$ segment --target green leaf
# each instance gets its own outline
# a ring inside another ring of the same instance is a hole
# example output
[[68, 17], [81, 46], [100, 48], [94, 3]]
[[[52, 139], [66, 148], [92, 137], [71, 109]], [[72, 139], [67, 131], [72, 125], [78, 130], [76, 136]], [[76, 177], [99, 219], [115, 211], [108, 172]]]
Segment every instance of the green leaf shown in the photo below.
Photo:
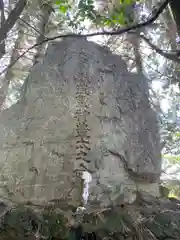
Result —
[[174, 135], [176, 137], [180, 137], [180, 132], [175, 132]]
[[107, 26], [111, 26], [112, 24], [112, 20], [108, 19], [104, 20], [103, 21], [104, 25]]
[[170, 161], [176, 162], [180, 163], [180, 156], [176, 155], [172, 155], [164, 154], [162, 157], [169, 160]]
[[59, 7], [59, 9], [62, 13], [66, 13], [68, 9], [68, 6], [62, 5]]
[[134, 3], [136, 1], [132, 0], [125, 0], [125, 4], [128, 5], [130, 5]]
[[87, 5], [93, 5], [94, 3], [94, 1], [92, 0], [88, 0], [87, 3]]
[[118, 15], [118, 19], [117, 22], [122, 25], [126, 24], [125, 23], [125, 18], [123, 13], [122, 12]]
[[55, 3], [57, 5], [64, 4], [68, 1], [66, 0], [56, 0]]

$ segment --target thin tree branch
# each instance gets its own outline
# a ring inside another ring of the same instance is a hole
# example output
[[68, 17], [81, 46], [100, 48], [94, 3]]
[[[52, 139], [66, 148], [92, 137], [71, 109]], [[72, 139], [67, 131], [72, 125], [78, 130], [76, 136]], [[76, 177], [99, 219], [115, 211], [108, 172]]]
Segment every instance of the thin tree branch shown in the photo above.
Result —
[[155, 45], [152, 43], [151, 42], [148, 38], [143, 35], [140, 35], [140, 36], [154, 51], [164, 57], [168, 59], [176, 62], [180, 62], [180, 57], [179, 59], [180, 51], [176, 50], [178, 51], [172, 52], [168, 52], [159, 48]]
[[[59, 35], [49, 38], [44, 39], [42, 42], [34, 44], [34, 45], [30, 47], [22, 53], [19, 57], [0, 73], [1, 76], [7, 69], [11, 67], [22, 57], [28, 52], [34, 48], [40, 45], [49, 42], [47, 41], [52, 41], [59, 38], [69, 38], [73, 37], [78, 38], [83, 38], [96, 36], [105, 35], [113, 36], [116, 35], [120, 35], [127, 32], [148, 26], [148, 25], [153, 23], [159, 16], [167, 6], [169, 2], [169, 0], [165, 0], [161, 5], [156, 11], [153, 11], [153, 16], [152, 16], [147, 20], [144, 22], [138, 24], [134, 24], [125, 28], [123, 28], [117, 31], [105, 31], [97, 32], [86, 34], [63, 34]], [[21, 1], [25, 1], [27, 0], [23, 0]]]
[[8, 32], [10, 31], [15, 24], [17, 20], [21, 14], [27, 3], [27, 0], [19, 0], [16, 5], [15, 7], [10, 13], [7, 19], [3, 25], [1, 25], [0, 32], [0, 43], [5, 40], [6, 37]]
[[33, 30], [39, 34], [44, 36], [45, 39], [47, 37], [44, 35], [42, 34], [44, 33], [42, 33], [37, 29], [26, 21], [20, 17], [19, 16], [19, 20], [23, 22], [28, 26], [33, 29]]

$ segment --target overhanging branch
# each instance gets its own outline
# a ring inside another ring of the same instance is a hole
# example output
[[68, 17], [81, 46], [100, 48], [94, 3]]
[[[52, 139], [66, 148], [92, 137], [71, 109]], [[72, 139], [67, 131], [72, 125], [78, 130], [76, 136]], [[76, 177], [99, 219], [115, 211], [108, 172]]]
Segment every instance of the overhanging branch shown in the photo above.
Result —
[[[126, 33], [133, 30], [142, 28], [148, 26], [148, 25], [153, 23], [163, 11], [167, 6], [169, 2], [169, 0], [165, 0], [161, 5], [155, 12], [154, 10], [152, 15], [148, 20], [138, 24], [134, 24], [125, 28], [123, 28], [117, 31], [104, 31], [86, 34], [63, 34], [59, 35], [49, 38], [45, 38], [42, 42], [38, 43], [35, 44], [26, 50], [13, 62], [6, 68], [0, 73], [1, 76], [7, 69], [11, 67], [22, 57], [28, 52], [34, 48], [40, 45], [49, 42], [47, 41], [52, 41], [59, 38], [67, 38], [72, 37], [81, 38], [97, 36], [103, 35], [107, 35], [111, 36], [116, 35], [120, 35], [124, 33]], [[18, 2], [22, 1], [26, 2], [28, 0], [21, 0]], [[0, 39], [1, 41], [1, 37]]]
[[179, 59], [180, 54], [180, 50], [178, 50], [174, 52], [168, 52], [163, 50], [159, 48], [155, 45], [152, 43], [151, 42], [148, 38], [143, 35], [140, 35], [140, 36], [154, 51], [167, 59], [177, 62], [180, 62], [180, 57]]

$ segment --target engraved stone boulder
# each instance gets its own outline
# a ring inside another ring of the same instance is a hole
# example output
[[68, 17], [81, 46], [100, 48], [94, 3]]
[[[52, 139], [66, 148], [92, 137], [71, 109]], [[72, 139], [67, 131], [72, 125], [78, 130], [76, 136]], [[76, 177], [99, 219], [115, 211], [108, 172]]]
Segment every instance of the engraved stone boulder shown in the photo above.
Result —
[[[47, 201], [58, 198], [78, 203], [82, 192], [82, 186], [81, 175], [82, 171], [90, 171], [92, 178], [90, 185], [90, 192], [89, 201], [97, 200], [101, 202], [108, 201], [110, 195], [115, 202], [122, 193], [127, 193], [128, 202], [132, 195], [138, 189], [146, 190], [158, 197], [158, 183], [161, 171], [160, 140], [156, 115], [150, 106], [147, 79], [140, 75], [129, 73], [124, 62], [120, 56], [113, 54], [107, 49], [85, 39], [71, 38], [57, 42], [50, 43], [42, 64], [36, 64], [27, 78], [23, 97], [19, 102], [1, 113], [0, 122], [0, 149], [1, 155], [0, 162], [1, 166], [0, 179], [1, 195], [8, 196], [19, 201], [29, 200], [34, 201]], [[113, 195], [114, 189], [120, 189], [117, 196]]]

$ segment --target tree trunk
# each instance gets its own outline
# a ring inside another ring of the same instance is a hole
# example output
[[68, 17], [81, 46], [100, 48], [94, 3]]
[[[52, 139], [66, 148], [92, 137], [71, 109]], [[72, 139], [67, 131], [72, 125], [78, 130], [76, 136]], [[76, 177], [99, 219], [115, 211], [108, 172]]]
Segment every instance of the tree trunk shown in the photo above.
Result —
[[180, 10], [179, 12], [180, 6], [180, 2], [177, 0], [171, 0], [170, 3], [170, 5], [174, 19], [176, 24], [177, 30], [177, 32], [180, 38]]
[[[2, 28], [5, 23], [5, 17], [4, 8], [4, 4], [3, 0], [0, 0], [0, 11], [1, 15], [0, 26], [0, 30]], [[5, 53], [5, 40], [2, 40], [0, 43], [0, 60], [2, 57]]]
[[[28, 73], [28, 71], [31, 65], [32, 61], [28, 61], [27, 56], [25, 57], [23, 57], [11, 67], [8, 68], [2, 83], [0, 91], [0, 106], [2, 109], [2, 104], [3, 106], [5, 100], [8, 93], [9, 86], [10, 82], [17, 82], [19, 78], [22, 78], [22, 76], [25, 72]], [[18, 57], [22, 52], [22, 50], [26, 48], [27, 42], [31, 41], [33, 39], [30, 39], [26, 32], [27, 27], [20, 21], [17, 21], [17, 31], [18, 35], [13, 48], [11, 56], [10, 65], [15, 62]], [[28, 12], [26, 11], [21, 19], [27, 22], [31, 21], [30, 20], [30, 16]]]
[[27, 3], [27, 0], [19, 0], [16, 4], [15, 6], [10, 13], [7, 19], [4, 23], [4, 24], [1, 25], [0, 32], [0, 42], [4, 41], [6, 38], [7, 34], [13, 27], [20, 16], [25, 7]]
[[[13, 48], [10, 63], [5, 76], [2, 82], [2, 86], [0, 90], [0, 106], [4, 105], [5, 109], [9, 105], [8, 103], [9, 99], [7, 98], [10, 82], [15, 89], [17, 93], [17, 89], [20, 91], [17, 87], [17, 85], [22, 85], [23, 80], [25, 79], [29, 71], [33, 64], [35, 64], [42, 59], [46, 46], [40, 44], [36, 49], [36, 52], [34, 48], [24, 56], [19, 59], [18, 58], [22, 53], [24, 51], [34, 43], [39, 43], [45, 38], [46, 30], [49, 18], [51, 13], [51, 9], [48, 5], [44, 5], [39, 9], [37, 4], [34, 10], [34, 5], [30, 3], [25, 9], [23, 16], [18, 20], [16, 24], [17, 28], [17, 33], [18, 35]], [[35, 29], [33, 26], [33, 24], [38, 26]], [[33, 16], [33, 21], [29, 24], [32, 18]], [[5, 99], [8, 100], [4, 103]], [[18, 93], [22, 95], [24, 93]], [[27, 84], [25, 82], [24, 86]], [[19, 96], [17, 96], [18, 101]]]
[[45, 4], [43, 6], [42, 4], [40, 11], [41, 11], [39, 23], [39, 33], [40, 33], [37, 39], [36, 43], [40, 45], [38, 47], [37, 45], [36, 51], [37, 51], [34, 57], [34, 64], [38, 63], [39, 62], [43, 59], [43, 56], [45, 52], [45, 45], [39, 44], [46, 38], [45, 36], [47, 32], [46, 30], [49, 19], [52, 12], [52, 8], [51, 5]]

